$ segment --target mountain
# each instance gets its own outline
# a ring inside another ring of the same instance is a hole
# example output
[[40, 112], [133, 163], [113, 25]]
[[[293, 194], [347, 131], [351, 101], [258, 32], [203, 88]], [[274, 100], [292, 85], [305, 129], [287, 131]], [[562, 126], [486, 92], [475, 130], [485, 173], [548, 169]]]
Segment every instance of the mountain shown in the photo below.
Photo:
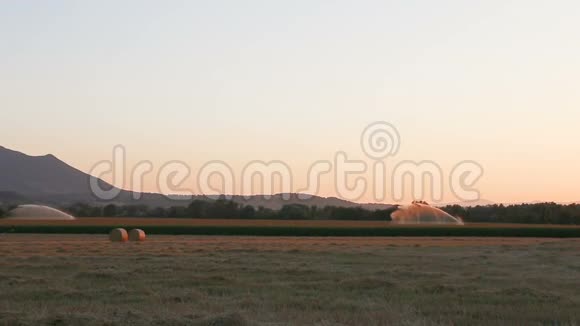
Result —
[[233, 196], [232, 200], [241, 204], [257, 207], [263, 207], [275, 210], [281, 209], [284, 205], [299, 204], [309, 206], [326, 207], [324, 206], [345, 207], [363, 207], [370, 210], [389, 209], [393, 207], [393, 205], [383, 204], [364, 204], [356, 203], [333, 197], [324, 197], [309, 195], [305, 198], [300, 194], [276, 194], [267, 198], [263, 196], [251, 196], [248, 198], [241, 196]]
[[[91, 194], [89, 183], [91, 176], [74, 168], [58, 159], [54, 155], [36, 156], [30, 156], [16, 151], [10, 150], [0, 146], [0, 191], [11, 192], [26, 196], [58, 196], [67, 195], [86, 196]], [[98, 180], [106, 187], [113, 187], [101, 180]]]
[[119, 190], [119, 196], [111, 201], [102, 201], [93, 194], [90, 188], [90, 182], [94, 177], [79, 170], [58, 159], [53, 155], [31, 156], [0, 146], [0, 203], [15, 203], [19, 204], [26, 203], [51, 204], [60, 206], [75, 203], [91, 203], [144, 204], [154, 206], [170, 206], [176, 203], [161, 194], [141, 194], [139, 201], [134, 200], [134, 192], [121, 190], [100, 179], [96, 179], [102, 189], [115, 189]]
[[[160, 194], [148, 193], [140, 194], [140, 200], [134, 200], [135, 192], [120, 190], [119, 196], [111, 201], [101, 201], [93, 195], [90, 189], [90, 181], [93, 177], [63, 162], [53, 155], [37, 156], [31, 156], [0, 146], [0, 203], [27, 203], [54, 204], [60, 206], [79, 202], [92, 203], [141, 204], [151, 206], [182, 206], [187, 205], [194, 199], [208, 199], [204, 196], [196, 196], [192, 197], [174, 196], [168, 197]], [[354, 207], [361, 206], [371, 210], [392, 208], [392, 205], [376, 204], [359, 204], [336, 198], [328, 198], [316, 196], [311, 196], [307, 199], [303, 199], [297, 194], [290, 194], [288, 199], [284, 198], [289, 195], [277, 194], [268, 199], [261, 195], [246, 197], [233, 195], [232, 200], [240, 204], [277, 210], [288, 204], [299, 204], [322, 207], [328, 206], [345, 207]], [[115, 188], [101, 179], [97, 179], [103, 189]]]
[[17, 193], [8, 191], [0, 191], [0, 204], [5, 203], [19, 203], [24, 202], [26, 201], [26, 197]]

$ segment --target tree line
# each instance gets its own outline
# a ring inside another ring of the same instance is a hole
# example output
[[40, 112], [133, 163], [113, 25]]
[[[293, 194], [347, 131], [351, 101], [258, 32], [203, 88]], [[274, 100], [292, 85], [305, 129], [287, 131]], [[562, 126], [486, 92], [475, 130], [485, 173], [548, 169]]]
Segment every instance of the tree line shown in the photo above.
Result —
[[[92, 205], [84, 203], [79, 203], [66, 207], [59, 207], [64, 211], [76, 217], [123, 217], [178, 218], [237, 219], [285, 219], [308, 220], [378, 220], [391, 221], [390, 215], [396, 208], [381, 210], [369, 210], [362, 207], [320, 207], [295, 204], [284, 205], [279, 211], [263, 207], [254, 208], [248, 205], [242, 205], [226, 199], [217, 200], [195, 200], [186, 206], [160, 207], [151, 207], [144, 205]], [[536, 203], [535, 204], [495, 205], [467, 207], [456, 205], [441, 207], [444, 211], [469, 223], [513, 223], [536, 224], [557, 224], [580, 225], [580, 204], [565, 205], [554, 203]], [[0, 217], [4, 217], [14, 207], [0, 206]]]
[[537, 224], [569, 224], [580, 225], [580, 205], [576, 204], [564, 205], [551, 202], [549, 203], [519, 204], [511, 205], [490, 205], [484, 206], [464, 207], [457, 205], [442, 207], [449, 214], [460, 217], [466, 222], [477, 223], [514, 223]]
[[94, 206], [82, 203], [77, 204], [64, 208], [65, 211], [77, 217], [135, 217], [168, 218], [195, 218], [218, 219], [285, 219], [308, 220], [383, 220], [387, 221], [391, 220], [390, 215], [395, 209], [385, 210], [370, 210], [359, 207], [336, 207], [332, 206], [320, 207], [297, 204], [284, 205], [279, 211], [263, 207], [256, 208], [249, 205], [243, 205], [230, 200], [219, 199], [217, 200], [194, 200], [187, 206], [157, 207], [152, 208], [145, 205], [119, 205], [111, 204], [104, 206]]
[[[262, 207], [255, 208], [248, 205], [242, 205], [226, 199], [219, 199], [214, 201], [194, 200], [187, 206], [159, 207], [153, 208], [143, 205], [120, 205], [92, 206], [85, 204], [78, 204], [64, 209], [76, 217], [148, 217], [187, 218], [252, 219], [286, 219], [309, 220], [380, 220], [391, 221], [390, 215], [396, 208], [381, 210], [369, 210], [362, 207], [320, 207], [295, 204], [284, 205], [280, 210], [274, 210]], [[571, 224], [580, 225], [580, 204], [565, 205], [554, 203], [538, 203], [534, 204], [495, 205], [466, 207], [458, 205], [451, 205], [440, 208], [453, 216], [459, 217], [469, 223], [513, 223], [536, 224]]]

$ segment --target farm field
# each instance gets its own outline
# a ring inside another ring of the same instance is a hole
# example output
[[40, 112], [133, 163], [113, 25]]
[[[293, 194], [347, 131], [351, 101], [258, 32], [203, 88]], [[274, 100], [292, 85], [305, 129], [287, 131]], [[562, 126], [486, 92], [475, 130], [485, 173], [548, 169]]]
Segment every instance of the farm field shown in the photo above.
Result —
[[56, 225], [54, 226], [67, 225], [96, 226], [123, 225], [130, 226], [158, 226], [162, 225], [179, 226], [260, 226], [323, 227], [384, 227], [391, 224], [385, 221], [329, 221], [307, 220], [255, 220], [233, 219], [206, 219], [164, 218], [79, 218], [73, 221], [59, 220], [40, 220], [12, 219], [0, 219], [0, 225]]
[[309, 238], [279, 237], [151, 236], [143, 243], [111, 243], [102, 235], [1, 234], [0, 240], [0, 325], [372, 325], [507, 325], [520, 324], [577, 325], [580, 320], [580, 239], [496, 238], [357, 238], [341, 237]]
[[[0, 226], [17, 225], [40, 225], [63, 226], [73, 225], [74, 226], [113, 226], [117, 225], [134, 226], [229, 226], [252, 227], [330, 227], [353, 228], [408, 227], [415, 227], [418, 225], [410, 224], [397, 224], [386, 221], [330, 220], [257, 220], [235, 219], [206, 219], [184, 218], [117, 218], [104, 218], [79, 218], [73, 221], [61, 220], [0, 219]], [[517, 228], [580, 228], [578, 225], [515, 224], [498, 223], [469, 223], [465, 226], [474, 227], [494, 227]], [[460, 228], [465, 227], [460, 225], [440, 224], [442, 225], [433, 224], [431, 225], [422, 225], [422, 227], [456, 227]]]

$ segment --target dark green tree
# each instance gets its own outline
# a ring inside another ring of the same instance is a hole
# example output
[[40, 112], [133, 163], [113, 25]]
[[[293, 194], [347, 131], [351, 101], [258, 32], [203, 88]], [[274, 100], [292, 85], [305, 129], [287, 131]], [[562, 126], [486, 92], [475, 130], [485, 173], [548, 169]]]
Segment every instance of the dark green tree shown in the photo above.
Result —
[[383, 210], [377, 210], [371, 213], [370, 216], [372, 220], [386, 221], [390, 221], [392, 220], [391, 215], [394, 211], [394, 209], [385, 209]]
[[160, 218], [167, 217], [167, 213], [163, 207], [157, 207], [148, 211], [147, 216], [153, 218]]
[[207, 212], [210, 205], [207, 201], [199, 200], [194, 200], [188, 207], [187, 212], [188, 216], [194, 218], [207, 218]]
[[254, 219], [256, 216], [256, 210], [253, 206], [247, 205], [240, 210], [240, 214], [239, 214], [241, 219]]
[[255, 215], [257, 219], [274, 219], [279, 218], [279, 213], [271, 209], [263, 207], [264, 206], [259, 206], [257, 211]]
[[106, 205], [103, 209], [103, 213], [104, 217], [116, 217], [118, 213], [118, 209], [116, 205], [112, 204], [108, 204], [110, 205]]
[[288, 205], [284, 205], [280, 211], [279, 213], [279, 217], [283, 219], [298, 219], [296, 220], [304, 219], [308, 219], [310, 215], [310, 209], [308, 206], [297, 204], [292, 204]]
[[208, 213], [208, 218], [213, 218], [232, 219], [239, 218], [239, 205], [232, 201], [224, 199], [218, 199], [211, 203]]
[[184, 218], [188, 217], [188, 211], [186, 207], [178, 206], [173, 206], [169, 208], [167, 212], [167, 217], [172, 218]]

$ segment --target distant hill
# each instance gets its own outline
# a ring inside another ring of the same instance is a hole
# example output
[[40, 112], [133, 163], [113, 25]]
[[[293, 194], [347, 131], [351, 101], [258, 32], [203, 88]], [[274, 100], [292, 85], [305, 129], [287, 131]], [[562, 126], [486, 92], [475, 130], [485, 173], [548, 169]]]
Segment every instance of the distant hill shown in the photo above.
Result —
[[276, 194], [267, 199], [263, 195], [259, 196], [252, 196], [248, 198], [241, 196], [234, 196], [232, 200], [241, 204], [257, 207], [263, 207], [275, 210], [281, 209], [284, 205], [299, 204], [309, 206], [326, 207], [324, 206], [345, 207], [363, 207], [370, 210], [387, 209], [392, 208], [394, 205], [382, 204], [364, 204], [356, 203], [333, 197], [324, 197], [308, 195], [308, 198], [304, 199], [300, 194]]
[[[91, 203], [100, 202], [104, 204], [109, 202], [101, 201], [93, 195], [90, 189], [90, 181], [93, 177], [63, 162], [53, 155], [37, 156], [31, 156], [0, 146], [0, 203], [30, 203], [64, 205], [80, 202]], [[322, 207], [328, 206], [345, 207], [354, 207], [361, 206], [371, 210], [392, 208], [392, 205], [376, 204], [360, 204], [336, 198], [326, 198], [312, 195], [309, 199], [301, 199], [298, 194], [291, 194], [289, 200], [285, 200], [283, 194], [277, 194], [268, 199], [261, 195], [246, 198], [242, 196], [233, 196], [232, 200], [241, 204], [268, 208], [276, 210], [287, 204], [299, 204]], [[171, 196], [181, 200], [172, 200], [161, 194], [147, 193], [141, 195], [141, 199], [136, 202], [133, 198], [134, 193], [130, 191], [120, 190], [120, 195], [111, 202], [119, 204], [142, 204], [152, 206], [178, 206], [187, 205], [194, 199], [208, 199], [204, 196], [185, 197]], [[101, 179], [97, 179], [103, 189], [115, 188]]]
[[476, 201], [451, 202], [453, 203], [437, 204], [436, 206], [442, 207], [444, 206], [448, 206], [457, 205], [465, 207], [486, 206], [497, 204], [494, 202], [489, 200], [481, 199], [480, 199]]

